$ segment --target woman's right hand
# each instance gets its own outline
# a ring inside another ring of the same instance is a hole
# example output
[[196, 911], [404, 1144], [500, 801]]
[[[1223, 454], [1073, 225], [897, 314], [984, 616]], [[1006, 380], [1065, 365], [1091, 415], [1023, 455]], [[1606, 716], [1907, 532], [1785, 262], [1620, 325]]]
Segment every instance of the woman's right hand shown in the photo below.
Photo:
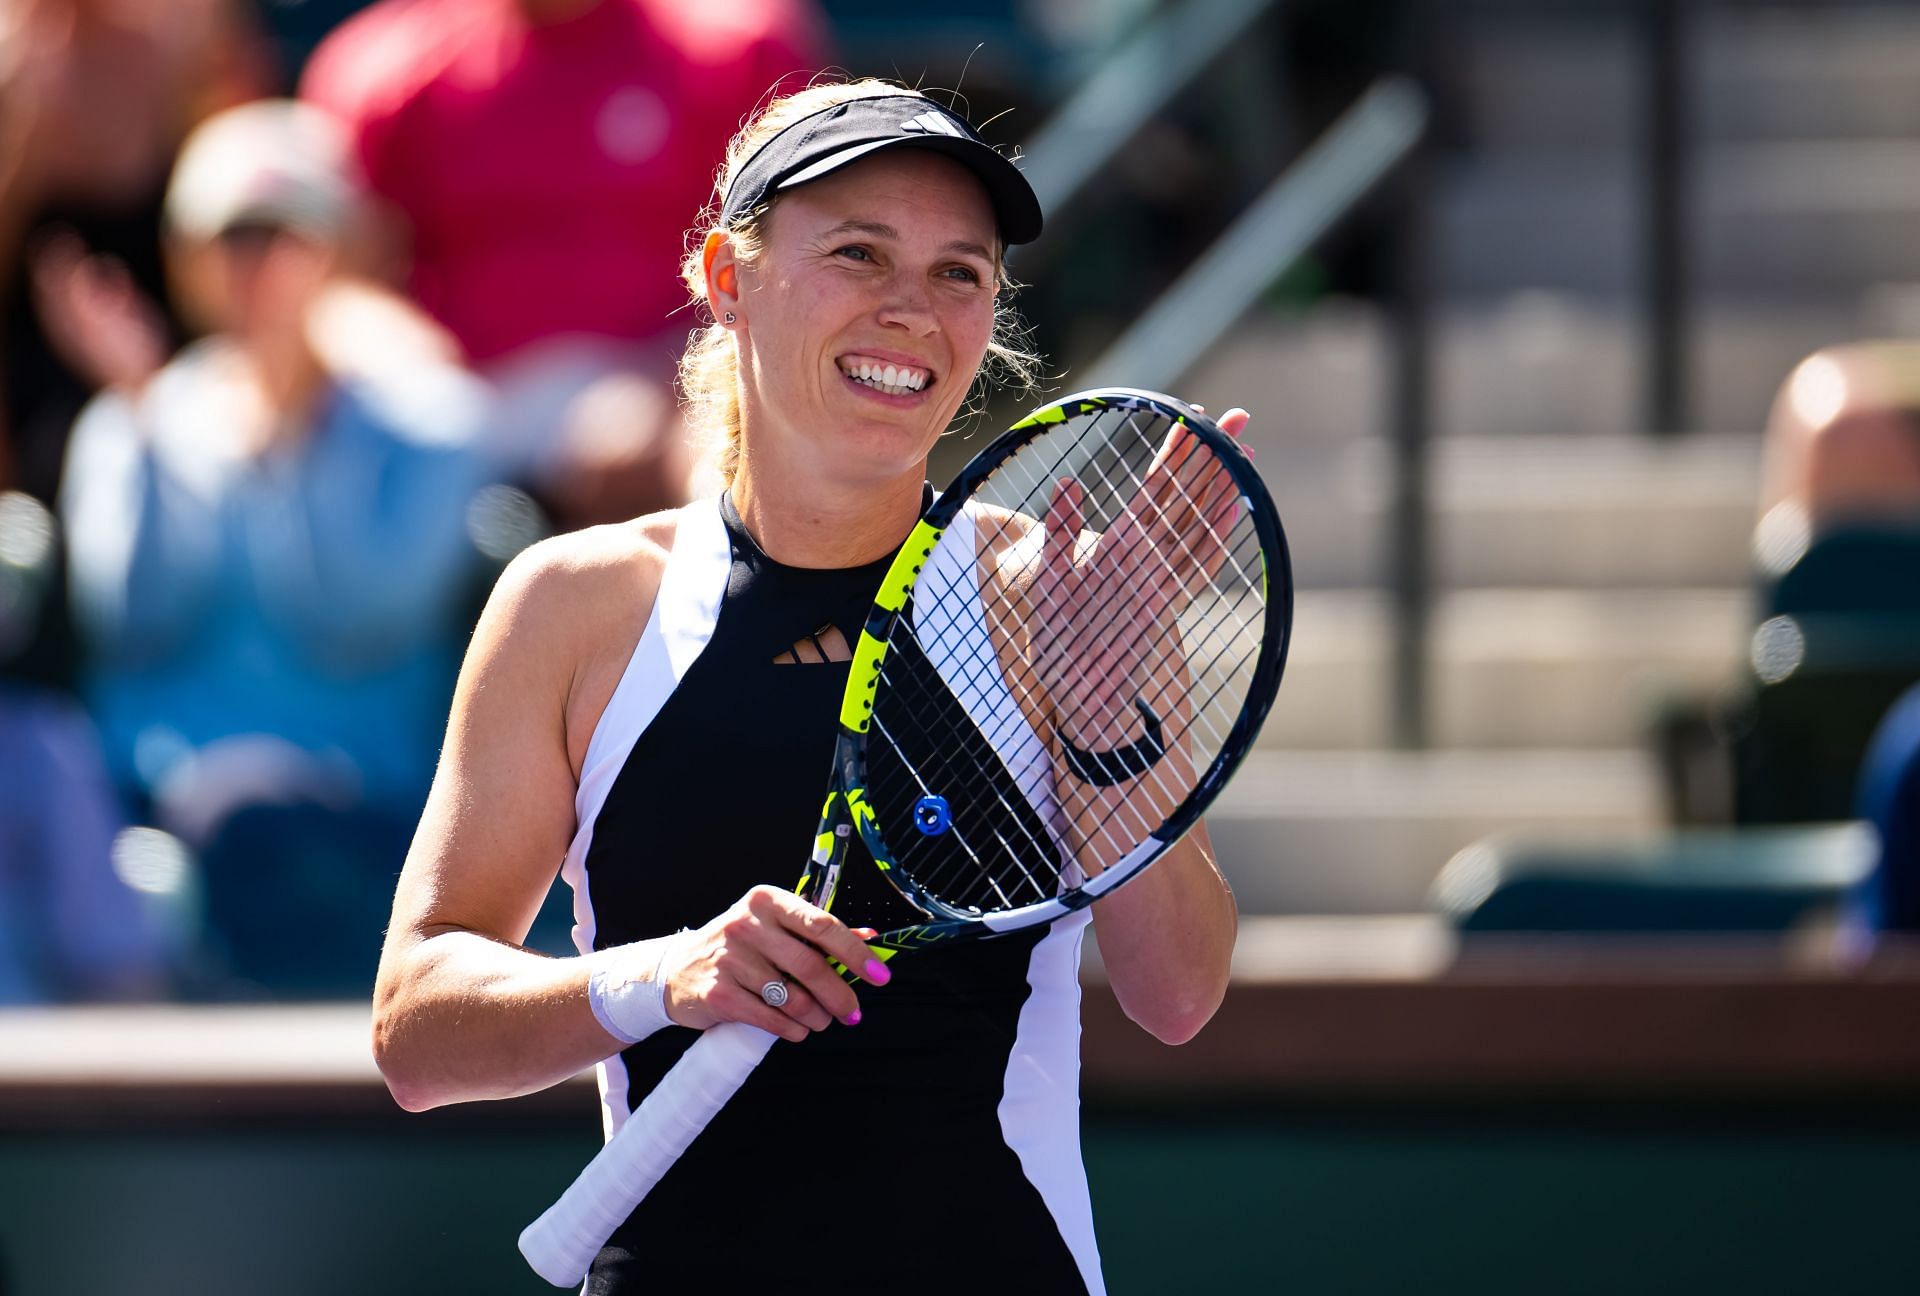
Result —
[[[829, 913], [780, 888], [764, 885], [755, 888], [699, 930], [682, 936], [661, 963], [667, 1015], [678, 1024], [703, 1030], [724, 1021], [741, 1021], [796, 1043], [836, 1020], [856, 1026], [862, 1017], [854, 990], [829, 964], [834, 959], [874, 985], [885, 985], [891, 975], [863, 940], [876, 934], [872, 929], [850, 929]], [[761, 989], [774, 980], [786, 985], [788, 996], [782, 1008], [772, 1007], [762, 999]]]

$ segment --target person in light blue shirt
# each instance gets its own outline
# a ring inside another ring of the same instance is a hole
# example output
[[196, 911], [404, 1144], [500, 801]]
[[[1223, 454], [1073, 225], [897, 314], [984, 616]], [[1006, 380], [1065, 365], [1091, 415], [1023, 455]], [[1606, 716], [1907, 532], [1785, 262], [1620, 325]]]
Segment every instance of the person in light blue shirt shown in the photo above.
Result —
[[218, 418], [222, 403], [242, 388], [241, 361], [225, 338], [214, 338], [176, 357], [137, 400], [104, 395], [87, 410], [74, 434], [65, 499], [75, 606], [89, 646], [88, 694], [118, 780], [149, 793], [177, 795], [222, 762], [222, 744], [244, 742], [251, 766], [222, 773], [233, 781], [286, 778], [310, 790], [413, 812], [425, 795], [459, 644], [453, 619], [476, 557], [465, 530], [466, 510], [480, 481], [476, 462], [458, 439], [459, 393], [429, 409], [411, 409], [359, 380], [328, 380], [313, 392], [304, 418], [279, 430], [276, 443], [247, 446], [241, 421]]
[[[150, 807], [153, 818], [203, 851], [216, 928], [221, 898], [271, 879], [278, 860], [331, 840], [342, 858], [376, 861], [369, 885], [396, 872], [433, 770], [465, 628], [461, 613], [478, 571], [466, 519], [488, 472], [473, 442], [487, 408], [478, 382], [388, 328], [400, 311], [349, 311], [343, 347], [336, 270], [359, 208], [338, 127], [307, 105], [264, 101], [210, 118], [186, 144], [167, 198], [170, 256], [209, 334], [148, 375], [134, 370], [90, 403], [74, 429], [62, 497], [74, 610], [88, 653], [83, 686], [117, 781]], [[238, 911], [226, 920], [264, 952], [284, 948], [284, 935]], [[256, 918], [300, 891], [259, 891], [247, 902]], [[102, 303], [80, 283], [69, 304], [77, 321]], [[286, 807], [297, 817], [263, 825], [252, 808]], [[114, 327], [84, 330], [111, 353]]]

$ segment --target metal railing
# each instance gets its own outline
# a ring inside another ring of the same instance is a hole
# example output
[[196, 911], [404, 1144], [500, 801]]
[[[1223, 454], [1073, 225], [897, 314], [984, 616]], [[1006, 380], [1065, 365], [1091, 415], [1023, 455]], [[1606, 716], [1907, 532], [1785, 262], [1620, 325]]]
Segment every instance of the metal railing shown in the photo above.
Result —
[[[1374, 191], [1402, 168], [1420, 173], [1403, 200], [1396, 234], [1399, 289], [1393, 313], [1395, 352], [1392, 444], [1396, 450], [1387, 578], [1394, 611], [1391, 692], [1394, 741], [1407, 748], [1426, 744], [1426, 638], [1430, 589], [1425, 445], [1430, 402], [1429, 277], [1426, 253], [1424, 169], [1410, 166], [1427, 135], [1431, 115], [1428, 94], [1413, 77], [1392, 75], [1375, 83], [1244, 211], [1098, 358], [1076, 370], [1076, 385], [1171, 386], [1228, 333], [1274, 282], [1354, 213]], [[1031, 142], [1026, 169], [1047, 211], [1058, 213], [1099, 176], [1144, 126], [1273, 8], [1277, 0], [1196, 0], [1162, 12], [1101, 66]]]
[[1046, 213], [1055, 214], [1065, 209], [1114, 159], [1136, 134], [1271, 9], [1279, 0], [1194, 0], [1167, 8], [1145, 24], [1108, 56], [1028, 143], [1023, 167]]
[[[1424, 747], [1427, 735], [1426, 634], [1431, 587], [1426, 448], [1431, 402], [1433, 270], [1428, 208], [1430, 150], [1426, 145], [1436, 79], [1426, 65], [1443, 28], [1468, 17], [1452, 0], [1415, 0], [1409, 7], [1399, 74], [1378, 81], [1255, 201], [1190, 267], [1096, 359], [1076, 371], [1081, 383], [1169, 387], [1226, 334], [1278, 278], [1353, 215], [1370, 193], [1398, 174], [1390, 248], [1395, 269], [1388, 318], [1394, 364], [1388, 433], [1394, 464], [1386, 578], [1393, 604], [1392, 730], [1396, 746]], [[1690, 0], [1567, 0], [1566, 10], [1623, 10], [1635, 19], [1642, 71], [1639, 151], [1643, 170], [1643, 424], [1655, 434], [1684, 431], [1689, 414], [1686, 174], [1689, 162], [1685, 89]], [[1049, 213], [1061, 211], [1102, 174], [1143, 127], [1284, 0], [1189, 0], [1161, 11], [1095, 71], [1032, 141], [1026, 168]], [[1526, 8], [1530, 0], [1482, 0], [1482, 9]]]
[[1426, 95], [1410, 81], [1397, 76], [1377, 83], [1288, 169], [1097, 359], [1080, 371], [1086, 385], [1126, 384], [1160, 389], [1171, 384], [1220, 341], [1269, 286], [1306, 254], [1409, 156], [1425, 133], [1429, 115]]

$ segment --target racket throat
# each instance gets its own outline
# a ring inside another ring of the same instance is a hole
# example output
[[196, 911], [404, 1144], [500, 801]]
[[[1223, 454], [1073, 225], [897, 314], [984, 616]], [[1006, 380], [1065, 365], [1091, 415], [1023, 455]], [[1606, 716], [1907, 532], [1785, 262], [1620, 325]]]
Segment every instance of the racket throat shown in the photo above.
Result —
[[852, 814], [845, 795], [837, 789], [829, 793], [816, 834], [814, 849], [794, 891], [804, 899], [822, 909], [831, 909], [834, 900], [841, 871], [854, 830]]

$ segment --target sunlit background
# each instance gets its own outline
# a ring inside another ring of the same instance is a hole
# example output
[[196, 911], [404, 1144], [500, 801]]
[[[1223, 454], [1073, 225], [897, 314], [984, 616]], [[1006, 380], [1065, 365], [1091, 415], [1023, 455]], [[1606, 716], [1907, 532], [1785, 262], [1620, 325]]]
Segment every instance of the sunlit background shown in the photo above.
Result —
[[[1286, 520], [1300, 592], [1290, 668], [1259, 747], [1208, 822], [1243, 913], [1233, 992], [1198, 1041], [1169, 1050], [1126, 1023], [1088, 960], [1085, 1149], [1112, 1293], [1880, 1293], [1911, 1289], [1909, 1197], [1920, 1155], [1920, 693], [1920, 8], [1890, 0], [700, 0], [379, 0], [172, 0], [0, 0], [0, 1293], [537, 1292], [512, 1243], [599, 1136], [591, 1086], [417, 1117], [393, 1107], [366, 1053], [367, 998], [393, 883], [431, 774], [460, 651], [495, 575], [541, 536], [677, 503], [713, 480], [671, 413], [671, 364], [694, 326], [676, 264], [732, 128], [779, 76], [831, 68], [954, 92], [991, 141], [1021, 150], [1049, 229], [1009, 263], [1049, 396], [1112, 382], [1254, 412], [1248, 440]], [[838, 1186], [921, 1148], [907, 1124], [896, 1148], [849, 1148], [783, 1236], [870, 1282], [857, 1240], [889, 1207], [847, 1205]], [[619, 60], [619, 40], [566, 40], [636, 12], [705, 52], [682, 68]], [[935, 457], [938, 478], [1037, 397], [998, 391]], [[546, 75], [490, 99], [463, 78], [484, 41]], [[568, 950], [563, 888], [529, 943]]]

